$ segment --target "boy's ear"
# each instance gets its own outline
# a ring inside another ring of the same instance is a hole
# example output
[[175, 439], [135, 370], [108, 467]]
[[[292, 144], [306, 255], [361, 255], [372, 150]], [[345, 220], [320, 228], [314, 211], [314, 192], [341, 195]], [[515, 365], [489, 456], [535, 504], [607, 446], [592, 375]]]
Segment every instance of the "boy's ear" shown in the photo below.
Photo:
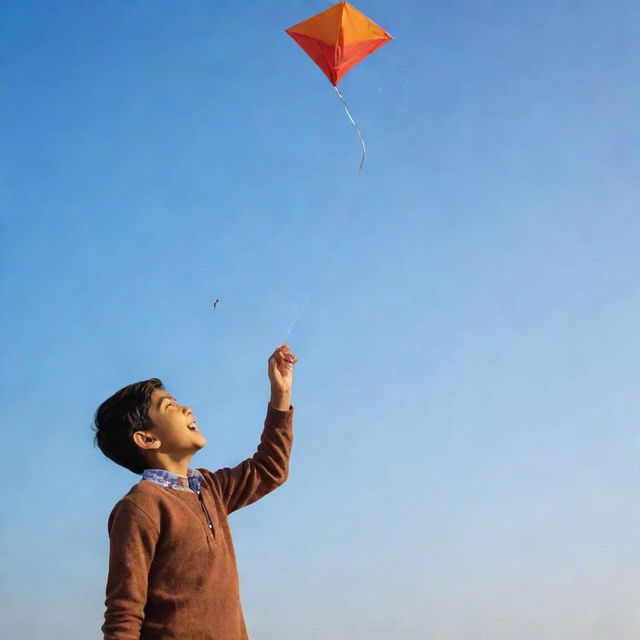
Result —
[[142, 449], [147, 450], [158, 449], [161, 443], [158, 439], [148, 432], [138, 431], [133, 434], [133, 439], [135, 444]]

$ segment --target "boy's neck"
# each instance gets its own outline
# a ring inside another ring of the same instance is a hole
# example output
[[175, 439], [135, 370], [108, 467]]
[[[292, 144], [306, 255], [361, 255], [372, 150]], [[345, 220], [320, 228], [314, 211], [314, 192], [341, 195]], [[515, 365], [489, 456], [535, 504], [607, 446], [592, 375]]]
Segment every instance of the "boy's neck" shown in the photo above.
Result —
[[174, 473], [181, 476], [187, 477], [191, 456], [177, 460], [172, 459], [165, 455], [161, 454], [159, 455], [147, 460], [147, 468], [160, 469]]

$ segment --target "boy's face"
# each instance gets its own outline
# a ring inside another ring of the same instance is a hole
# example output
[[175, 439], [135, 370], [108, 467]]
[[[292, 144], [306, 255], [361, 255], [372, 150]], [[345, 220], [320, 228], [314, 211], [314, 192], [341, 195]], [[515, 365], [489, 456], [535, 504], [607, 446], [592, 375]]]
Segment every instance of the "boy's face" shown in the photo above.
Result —
[[[189, 407], [178, 404], [174, 397], [165, 390], [155, 389], [152, 394], [148, 414], [153, 426], [145, 432], [138, 432], [146, 434], [143, 438], [145, 444], [143, 448], [173, 455], [192, 455], [205, 446], [207, 441], [203, 434], [199, 431], [194, 415]], [[153, 440], [148, 440], [149, 435]]]

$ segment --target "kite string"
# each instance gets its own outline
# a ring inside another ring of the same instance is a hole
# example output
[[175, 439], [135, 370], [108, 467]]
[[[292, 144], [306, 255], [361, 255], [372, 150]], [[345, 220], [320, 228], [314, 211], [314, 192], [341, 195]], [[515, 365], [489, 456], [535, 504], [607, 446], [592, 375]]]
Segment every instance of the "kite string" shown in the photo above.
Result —
[[316, 292], [319, 284], [325, 274], [326, 269], [331, 259], [335, 255], [339, 237], [343, 225], [348, 218], [352, 208], [355, 197], [357, 182], [353, 180], [350, 194], [342, 216], [338, 220], [335, 226], [335, 230], [330, 239], [329, 245], [330, 249], [326, 253], [324, 258], [314, 275], [310, 289], [302, 305], [290, 325], [286, 333], [282, 343], [286, 343], [289, 336], [306, 309], [310, 301]]
[[[284, 344], [300, 318], [303, 314], [315, 292], [329, 261], [330, 255], [328, 252], [314, 276], [311, 288], [298, 312], [293, 319], [288, 329], [282, 342]], [[366, 155], [366, 146], [364, 138], [359, 128], [351, 114], [347, 104], [342, 94], [336, 85], [333, 86], [337, 94], [344, 107], [346, 114], [356, 130], [362, 146], [362, 157], [355, 177], [359, 175], [363, 167]], [[344, 211], [344, 214], [339, 223], [344, 222], [351, 210], [354, 198], [356, 184], [354, 180], [347, 206]], [[339, 233], [340, 225], [336, 224], [336, 237]], [[335, 247], [335, 241], [330, 244]]]
[[292, 321], [281, 343], [281, 344], [285, 344], [291, 332], [304, 312], [312, 296], [315, 292], [317, 285], [321, 278], [322, 272], [326, 264], [326, 257], [324, 262], [315, 274], [313, 284], [312, 282], [312, 287], [298, 312]]

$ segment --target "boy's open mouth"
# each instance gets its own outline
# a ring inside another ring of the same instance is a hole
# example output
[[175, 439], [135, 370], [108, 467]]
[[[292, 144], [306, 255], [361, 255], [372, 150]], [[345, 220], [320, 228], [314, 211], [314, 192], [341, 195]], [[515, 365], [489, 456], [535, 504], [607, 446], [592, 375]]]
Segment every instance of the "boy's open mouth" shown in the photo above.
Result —
[[195, 421], [186, 427], [190, 430], [194, 431], [198, 431], [197, 425], [197, 421]]

